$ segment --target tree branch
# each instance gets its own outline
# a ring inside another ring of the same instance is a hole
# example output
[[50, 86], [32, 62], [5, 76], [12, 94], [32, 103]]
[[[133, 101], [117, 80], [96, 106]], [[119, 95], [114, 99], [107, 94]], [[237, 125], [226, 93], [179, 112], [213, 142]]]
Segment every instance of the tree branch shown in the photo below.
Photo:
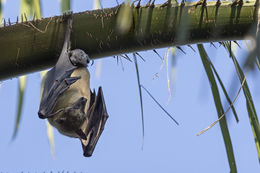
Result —
[[[124, 33], [119, 32], [117, 18], [121, 6], [99, 10], [89, 11], [73, 14], [72, 50], [74, 48], [83, 49], [92, 58], [97, 58], [119, 54], [163, 47], [206, 42], [212, 42], [230, 40], [239, 40], [244, 39], [246, 35], [254, 35], [250, 32], [255, 24], [255, 1], [248, 1], [243, 4], [231, 5], [231, 2], [222, 2], [220, 5], [215, 2], [207, 2], [206, 6], [189, 3], [173, 5], [169, 4], [159, 5], [147, 7], [131, 7], [131, 15], [128, 20], [132, 20], [129, 30]], [[62, 47], [64, 37], [63, 16], [54, 16], [54, 17], [31, 21], [26, 21], [9, 26], [0, 28], [0, 49], [1, 53], [0, 60], [0, 80], [35, 71], [39, 71], [51, 66], [56, 62]]]

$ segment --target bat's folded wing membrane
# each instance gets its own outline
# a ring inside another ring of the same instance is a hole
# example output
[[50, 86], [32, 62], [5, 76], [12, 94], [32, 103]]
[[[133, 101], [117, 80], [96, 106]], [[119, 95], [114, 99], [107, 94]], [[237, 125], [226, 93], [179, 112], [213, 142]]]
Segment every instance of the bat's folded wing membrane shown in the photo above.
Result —
[[81, 139], [81, 141], [84, 153], [84, 156], [89, 157], [91, 156], [94, 150], [98, 140], [104, 129], [105, 124], [108, 117], [108, 113], [107, 112], [102, 89], [103, 88], [99, 87], [98, 93], [96, 97], [95, 90], [91, 95], [90, 105], [88, 111], [86, 120], [83, 125], [82, 128], [87, 138], [85, 141], [85, 139]]
[[79, 79], [81, 78], [79, 77], [70, 77], [70, 76], [76, 68], [77, 67], [74, 67], [69, 70], [65, 71], [64, 72], [60, 74], [56, 74], [55, 71], [51, 71], [55, 74], [48, 74], [50, 77], [51, 75], [55, 76], [53, 79], [47, 78], [44, 83], [45, 87], [42, 95], [42, 99], [40, 104], [40, 108], [38, 114], [40, 118], [48, 118], [54, 115], [62, 110], [62, 109], [55, 112], [53, 112], [53, 110], [55, 106], [60, 95], [65, 91], [74, 83]]

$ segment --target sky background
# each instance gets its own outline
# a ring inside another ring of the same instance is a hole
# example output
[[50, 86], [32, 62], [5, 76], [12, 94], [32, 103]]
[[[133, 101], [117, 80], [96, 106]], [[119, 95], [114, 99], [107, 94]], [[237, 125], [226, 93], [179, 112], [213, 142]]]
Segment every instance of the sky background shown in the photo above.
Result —
[[[169, 96], [166, 76], [167, 72], [165, 61], [163, 66], [159, 57], [152, 51], [138, 52], [144, 57], [145, 61], [138, 59], [141, 82], [180, 124], [179, 127], [165, 114], [143, 90], [143, 98], [145, 121], [145, 132], [144, 147], [142, 151], [142, 130], [139, 95], [135, 68], [134, 64], [122, 58], [122, 64], [112, 57], [105, 58], [95, 61], [93, 66], [89, 67], [91, 78], [91, 88], [102, 86], [109, 116], [105, 129], [99, 140], [92, 157], [88, 158], [83, 157], [80, 140], [67, 137], [54, 130], [55, 144], [55, 158], [52, 157], [46, 131], [46, 121], [39, 119], [37, 114], [39, 105], [41, 78], [38, 72], [29, 74], [26, 88], [21, 122], [17, 138], [11, 141], [15, 121], [18, 92], [18, 78], [10, 79], [2, 82], [0, 88], [0, 172], [48, 172], [52, 171], [87, 172], [106, 172], [110, 173], [119, 172], [129, 173], [134, 172], [147, 172], [151, 173], [160, 172], [196, 172], [200, 173], [209, 172], [229, 172], [229, 167], [222, 135], [218, 124], [199, 137], [195, 135], [216, 120], [217, 115], [210, 87], [198, 51], [194, 52], [189, 47], [183, 47], [185, 54], [178, 50], [176, 62], [169, 55], [169, 71], [172, 96], [167, 104]], [[244, 96], [241, 92], [235, 104], [236, 109], [240, 120], [237, 124], [231, 111], [227, 116], [227, 121], [231, 136], [238, 172], [259, 172], [260, 168], [253, 136], [246, 109]], [[238, 92], [239, 84], [232, 61], [224, 49], [217, 42], [215, 48], [206, 43], [205, 45], [211, 58], [225, 85], [229, 91]], [[248, 73], [247, 81], [251, 90], [256, 109], [259, 115], [260, 109], [260, 75], [258, 71]], [[58, 0], [43, 0], [42, 5], [42, 17], [49, 17], [55, 15], [60, 15], [60, 5]], [[3, 7], [4, 17], [16, 22], [16, 17], [19, 13], [19, 0], [7, 0]], [[71, 5], [73, 12], [79, 12], [93, 9], [93, 1], [75, 0]], [[244, 61], [246, 53], [244, 42], [240, 42], [242, 49], [237, 49], [237, 57], [240, 63]], [[116, 5], [116, 0], [103, 2], [103, 7], [111, 7]], [[163, 56], [168, 49], [157, 49], [158, 53]], [[96, 75], [97, 64], [101, 65], [100, 75]], [[222, 101], [226, 102], [221, 91]], [[172, 64], [176, 64], [173, 71]], [[158, 77], [154, 77], [156, 73]]]

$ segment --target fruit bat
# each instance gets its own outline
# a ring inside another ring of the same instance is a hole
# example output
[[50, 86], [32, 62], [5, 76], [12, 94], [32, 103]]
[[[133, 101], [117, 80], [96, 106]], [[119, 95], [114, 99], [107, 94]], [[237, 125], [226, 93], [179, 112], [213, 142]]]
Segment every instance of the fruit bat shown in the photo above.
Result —
[[88, 55], [81, 49], [70, 50], [70, 37], [72, 29], [72, 14], [65, 15], [67, 22], [64, 45], [58, 60], [55, 66], [51, 70], [47, 72], [43, 86], [43, 91], [41, 99], [39, 111], [38, 112], [39, 118], [47, 118], [51, 125], [57, 128], [61, 134], [71, 137], [79, 138], [82, 144], [84, 156], [89, 157], [92, 155], [98, 140], [104, 128], [108, 116], [104, 99], [102, 88], [100, 86], [96, 95], [95, 91], [91, 93], [89, 81], [90, 75], [87, 67], [90, 60]]

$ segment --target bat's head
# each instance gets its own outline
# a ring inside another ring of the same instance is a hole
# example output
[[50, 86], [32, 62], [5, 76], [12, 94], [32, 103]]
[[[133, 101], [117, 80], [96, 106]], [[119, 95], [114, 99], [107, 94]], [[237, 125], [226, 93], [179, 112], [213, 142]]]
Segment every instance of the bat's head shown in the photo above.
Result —
[[90, 61], [90, 58], [89, 57], [83, 50], [79, 49], [75, 49], [70, 52], [70, 57], [69, 57], [72, 64], [79, 67], [80, 66], [88, 67], [87, 66]]
[[86, 103], [87, 99], [83, 97], [80, 97], [75, 103], [69, 107], [65, 108], [65, 110], [58, 113], [52, 117], [48, 119], [51, 124], [58, 129], [59, 132], [67, 136], [72, 137], [81, 138], [86, 139], [86, 136], [81, 129], [81, 127], [86, 118], [86, 113], [85, 115], [84, 110]]

